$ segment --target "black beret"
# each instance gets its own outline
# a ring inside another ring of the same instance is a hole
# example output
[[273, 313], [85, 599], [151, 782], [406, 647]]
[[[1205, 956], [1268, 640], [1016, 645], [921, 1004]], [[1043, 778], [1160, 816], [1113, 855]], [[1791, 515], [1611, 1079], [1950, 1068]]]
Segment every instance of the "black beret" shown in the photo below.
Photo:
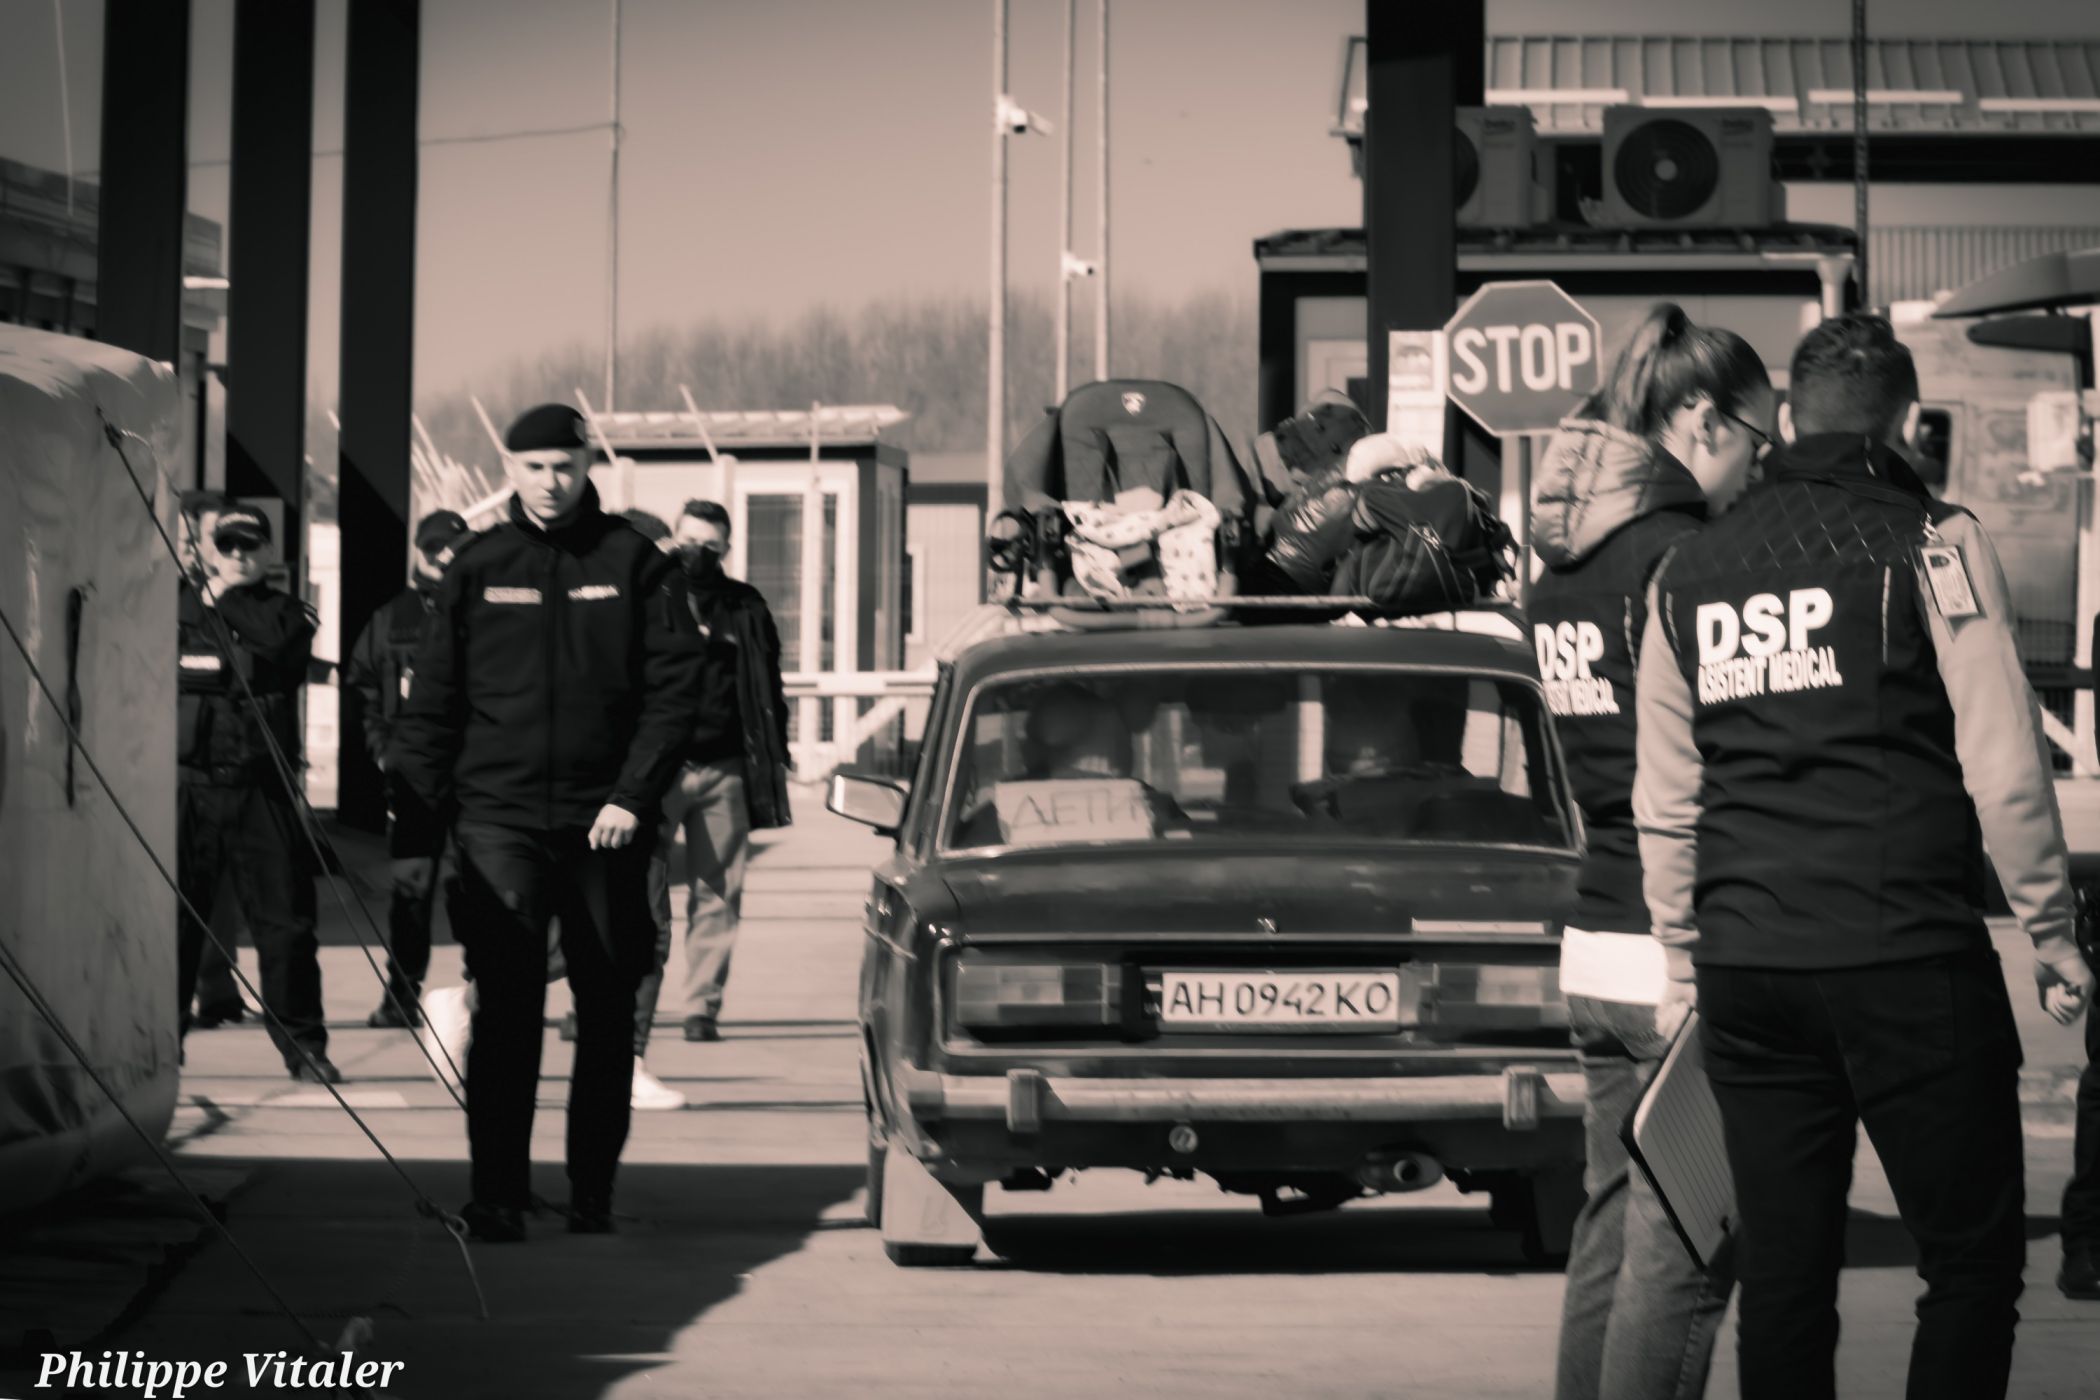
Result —
[[417, 525], [414, 538], [417, 549], [427, 551], [440, 549], [470, 532], [466, 520], [457, 512], [446, 508], [427, 514]]
[[572, 450], [588, 445], [585, 420], [576, 407], [558, 403], [548, 403], [529, 409], [513, 421], [505, 436], [505, 449], [515, 453], [548, 449]]

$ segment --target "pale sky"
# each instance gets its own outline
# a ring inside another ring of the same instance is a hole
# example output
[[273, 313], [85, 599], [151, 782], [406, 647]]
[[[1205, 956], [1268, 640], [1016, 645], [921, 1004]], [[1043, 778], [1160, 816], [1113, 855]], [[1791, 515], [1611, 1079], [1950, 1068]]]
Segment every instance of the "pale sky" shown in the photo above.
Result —
[[[624, 0], [621, 298], [622, 336], [717, 317], [787, 320], [822, 304], [848, 309], [872, 299], [985, 295], [989, 276], [991, 0]], [[1112, 256], [1117, 288], [1167, 299], [1216, 288], [1253, 293], [1252, 239], [1282, 227], [1357, 224], [1361, 197], [1343, 144], [1330, 136], [1343, 39], [1361, 30], [1364, 0], [1112, 0]], [[602, 131], [480, 144], [425, 145], [421, 174], [416, 363], [425, 393], [576, 340], [603, 343], [606, 289], [608, 135]], [[609, 118], [611, 0], [425, 0], [421, 128], [425, 140], [599, 123]], [[1758, 5], [1655, 0], [1489, 0], [1489, 30], [1499, 33], [1844, 33], [1847, 7], [1834, 0], [1768, 0]], [[66, 164], [51, 0], [0, 0], [0, 155], [57, 170]], [[226, 213], [232, 0], [194, 0], [191, 208], [223, 223]], [[1909, 35], [2100, 37], [2100, 5], [2087, 0], [2007, 0], [1984, 11], [1963, 0], [1877, 0], [1873, 11]], [[1011, 142], [1010, 255], [1013, 286], [1047, 288], [1055, 262], [1059, 136]], [[333, 397], [341, 161], [316, 157], [311, 378]], [[1060, 0], [1011, 0], [1011, 92], [1061, 127]], [[101, 0], [56, 0], [64, 15], [75, 168], [98, 165]], [[1074, 247], [1094, 252], [1093, 0], [1081, 0]], [[319, 0], [315, 149], [340, 149], [344, 0]]]

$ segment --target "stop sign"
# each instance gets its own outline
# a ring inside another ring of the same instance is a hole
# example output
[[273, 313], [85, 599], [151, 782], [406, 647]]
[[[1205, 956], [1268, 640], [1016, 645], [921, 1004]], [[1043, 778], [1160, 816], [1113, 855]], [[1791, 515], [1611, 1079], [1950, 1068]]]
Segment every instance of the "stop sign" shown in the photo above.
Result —
[[1445, 328], [1449, 345], [1449, 396], [1491, 434], [1506, 435], [1550, 431], [1601, 382], [1599, 322], [1550, 280], [1488, 283], [1462, 303]]

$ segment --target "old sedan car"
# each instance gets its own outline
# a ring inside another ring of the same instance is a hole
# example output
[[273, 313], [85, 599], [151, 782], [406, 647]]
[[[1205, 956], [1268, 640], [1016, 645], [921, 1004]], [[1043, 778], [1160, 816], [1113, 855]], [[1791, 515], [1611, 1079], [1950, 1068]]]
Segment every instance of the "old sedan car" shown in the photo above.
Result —
[[1110, 1166], [1188, 1179], [1199, 1172], [1279, 1213], [1330, 1208], [1364, 1195], [1420, 1189], [1444, 1178], [1490, 1196], [1495, 1221], [1519, 1229], [1530, 1257], [1562, 1255], [1582, 1196], [1581, 1082], [1558, 986], [1556, 913], [1571, 891], [1582, 836], [1530, 649], [1509, 615], [1477, 611], [1432, 626], [1232, 625], [1175, 631], [1006, 631], [944, 661], [911, 780], [842, 771], [832, 781], [831, 809], [896, 837], [869, 899], [859, 1009], [869, 1136], [868, 1212], [898, 1264], [962, 1264], [980, 1243], [983, 1188], [1041, 1189], [1062, 1172]]

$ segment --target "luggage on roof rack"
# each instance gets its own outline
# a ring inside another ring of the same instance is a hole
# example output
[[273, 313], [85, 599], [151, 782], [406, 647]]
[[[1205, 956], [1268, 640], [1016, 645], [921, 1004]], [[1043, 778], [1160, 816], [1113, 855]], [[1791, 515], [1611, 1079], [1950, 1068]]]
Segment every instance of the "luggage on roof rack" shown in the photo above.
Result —
[[1219, 620], [1211, 600], [1236, 594], [1240, 552], [1257, 498], [1233, 449], [1217, 423], [1185, 389], [1162, 381], [1129, 379], [1081, 386], [1040, 422], [1005, 463], [1005, 494], [1015, 506], [992, 523], [991, 568], [1016, 593], [1072, 600], [1068, 625], [1081, 628], [1103, 625], [1101, 611], [1086, 605], [1105, 598], [1148, 614], [1143, 626], [1197, 627]]

